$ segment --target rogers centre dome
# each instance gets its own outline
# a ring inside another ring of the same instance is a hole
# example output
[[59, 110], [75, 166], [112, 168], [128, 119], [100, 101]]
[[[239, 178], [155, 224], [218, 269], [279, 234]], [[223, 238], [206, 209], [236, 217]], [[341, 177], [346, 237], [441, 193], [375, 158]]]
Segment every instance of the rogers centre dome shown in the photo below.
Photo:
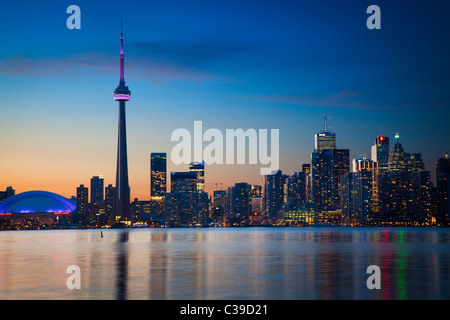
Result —
[[57, 194], [45, 191], [27, 191], [29, 192], [24, 192], [11, 197], [0, 203], [0, 216], [12, 215], [23, 214], [21, 215], [46, 214], [70, 214], [76, 210], [76, 204], [70, 200]]

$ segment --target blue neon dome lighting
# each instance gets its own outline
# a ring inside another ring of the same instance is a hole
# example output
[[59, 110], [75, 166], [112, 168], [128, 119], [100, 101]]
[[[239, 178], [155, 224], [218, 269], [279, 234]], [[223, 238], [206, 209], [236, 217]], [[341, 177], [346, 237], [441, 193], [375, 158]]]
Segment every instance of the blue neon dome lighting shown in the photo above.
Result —
[[54, 193], [45, 191], [27, 191], [29, 192], [24, 192], [11, 197], [0, 203], [0, 213], [33, 213], [56, 212], [74, 212], [76, 208], [76, 203], [66, 198]]

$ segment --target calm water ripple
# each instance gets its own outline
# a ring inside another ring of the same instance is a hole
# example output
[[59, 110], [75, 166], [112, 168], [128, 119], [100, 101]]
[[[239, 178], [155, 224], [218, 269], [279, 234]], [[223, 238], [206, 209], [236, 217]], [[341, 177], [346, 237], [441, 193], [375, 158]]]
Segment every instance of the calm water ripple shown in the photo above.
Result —
[[[266, 300], [271, 299], [450, 299], [450, 229], [391, 228], [212, 228], [208, 229], [155, 229], [103, 230], [103, 239], [99, 230], [68, 230], [8, 231], [0, 232], [0, 299], [234, 299]], [[369, 290], [365, 284], [369, 275], [365, 272], [370, 264], [381, 267], [381, 290]], [[70, 275], [66, 272], [69, 265], [78, 265], [81, 271], [81, 289], [67, 289], [66, 282]]]

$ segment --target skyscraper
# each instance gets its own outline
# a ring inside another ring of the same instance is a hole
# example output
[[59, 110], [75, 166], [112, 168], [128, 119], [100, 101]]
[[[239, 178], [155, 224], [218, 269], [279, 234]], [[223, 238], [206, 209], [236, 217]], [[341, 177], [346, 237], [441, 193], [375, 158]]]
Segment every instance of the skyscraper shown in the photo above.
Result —
[[119, 102], [118, 140], [117, 159], [116, 184], [115, 218], [116, 220], [127, 221], [129, 222], [131, 218], [130, 209], [130, 191], [128, 175], [127, 152], [126, 129], [126, 123], [125, 102], [130, 100], [130, 95], [131, 93], [125, 83], [124, 76], [124, 59], [123, 42], [122, 21], [121, 24], [120, 49], [120, 55], [119, 59], [120, 65], [120, 78], [118, 86], [114, 89], [114, 100]]
[[375, 138], [375, 144], [372, 146], [371, 151], [371, 160], [377, 162], [378, 164], [378, 168], [381, 169], [387, 169], [389, 160], [389, 151], [390, 153], [389, 144], [389, 137], [379, 136]]
[[284, 189], [285, 181], [288, 175], [283, 175], [282, 171], [278, 170], [277, 172], [270, 175], [264, 175], [264, 189], [263, 193], [264, 197], [263, 201], [264, 209], [264, 218], [268, 221], [272, 221], [276, 219], [278, 211], [281, 209], [284, 202]]
[[316, 134], [315, 135], [315, 152], [325, 151], [326, 150], [335, 149], [336, 147], [336, 140], [335, 133], [332, 133], [328, 131], [327, 122], [327, 117], [328, 116], [324, 115], [324, 130]]
[[315, 135], [315, 151], [317, 152], [336, 148], [336, 140], [335, 133], [333, 133], [326, 131], [322, 131], [324, 132], [320, 132]]
[[215, 190], [213, 193], [213, 203], [212, 218], [218, 220], [223, 218], [224, 216], [225, 211], [226, 207], [226, 190]]
[[383, 223], [409, 225], [419, 223], [429, 223], [431, 220], [431, 180], [429, 171], [381, 171], [378, 178], [379, 217]]
[[353, 213], [356, 220], [359, 224], [369, 224], [373, 219], [373, 182], [372, 171], [368, 169], [362, 169], [358, 171], [353, 173]]
[[341, 221], [343, 226], [352, 226], [356, 223], [354, 215], [353, 206], [353, 173], [349, 172], [341, 176]]
[[103, 175], [99, 175], [101, 176], [95, 176], [91, 178], [91, 199], [90, 203], [93, 204], [97, 204], [103, 201], [104, 199], [104, 182]]
[[406, 171], [408, 166], [408, 159], [410, 156], [410, 154], [406, 153], [403, 148], [401, 143], [399, 143], [399, 137], [398, 132], [395, 136], [396, 140], [396, 142], [393, 147], [389, 154], [388, 169], [391, 171]]
[[311, 165], [311, 194], [314, 205], [317, 212], [330, 211], [335, 209], [335, 183], [333, 167], [333, 150], [323, 150], [321, 151], [312, 153]]
[[115, 207], [116, 195], [116, 188], [111, 184], [109, 184], [105, 189], [105, 212], [107, 220], [111, 222], [111, 225], [114, 218]]
[[198, 191], [205, 191], [205, 186], [204, 173], [205, 175], [204, 161], [200, 162], [191, 162], [189, 168], [190, 172], [195, 172], [197, 175], [197, 187], [196, 187]]
[[355, 173], [363, 170], [367, 170], [371, 172], [372, 182], [372, 191], [371, 195], [372, 199], [370, 200], [372, 204], [372, 212], [376, 214], [378, 211], [378, 172], [379, 174], [378, 162], [364, 158], [360, 159], [353, 159], [352, 165], [354, 174]]
[[167, 172], [167, 157], [166, 153], [151, 153], [151, 175], [150, 179], [151, 191], [151, 198], [158, 197], [163, 197], [167, 191], [167, 182], [166, 178]]
[[445, 157], [438, 159], [436, 163], [436, 178], [438, 209], [437, 217], [439, 223], [445, 225], [450, 225], [450, 158], [447, 154]]
[[311, 191], [312, 185], [311, 180], [311, 165], [310, 163], [308, 164], [302, 164], [302, 172], [305, 173], [306, 179], [306, 201], [308, 202], [312, 202], [312, 196]]
[[207, 217], [209, 201], [207, 192], [197, 190], [198, 180], [198, 173], [194, 171], [188, 172], [171, 172], [171, 192], [166, 194], [165, 199], [165, 212], [166, 222], [171, 225], [199, 224]]
[[307, 193], [306, 178], [306, 172], [295, 172], [290, 176], [288, 177], [287, 182], [286, 202], [293, 203], [302, 204], [306, 202], [307, 198], [306, 191]]
[[77, 206], [76, 211], [76, 218], [75, 220], [84, 224], [87, 222], [88, 206], [88, 188], [81, 184], [76, 190], [76, 202]]
[[156, 214], [161, 217], [163, 216], [164, 212], [164, 198], [167, 191], [167, 157], [166, 153], [151, 153], [150, 168], [151, 173], [150, 180], [150, 188], [151, 192], [150, 201], [151, 212]]
[[430, 172], [425, 170], [422, 158], [419, 153], [411, 154], [405, 152], [402, 146], [398, 141], [400, 135], [396, 134], [396, 142], [390, 153], [388, 169], [380, 171], [378, 178], [378, 182], [379, 218], [386, 223], [401, 224], [428, 223], [432, 222], [432, 207], [431, 203], [432, 191]]
[[198, 189], [197, 188], [197, 172], [193, 172], [189, 171], [191, 172], [171, 172], [171, 192], [193, 192]]
[[251, 200], [251, 185], [246, 183], [236, 183], [233, 187], [229, 188], [229, 194], [227, 197], [229, 200], [229, 211], [228, 216], [229, 220], [235, 222], [244, 221], [248, 221], [251, 214], [252, 205]]
[[350, 172], [350, 162], [349, 149], [332, 149], [333, 155], [333, 167], [334, 189], [334, 200], [337, 208], [341, 201], [341, 191], [340, 180], [341, 176], [349, 172]]

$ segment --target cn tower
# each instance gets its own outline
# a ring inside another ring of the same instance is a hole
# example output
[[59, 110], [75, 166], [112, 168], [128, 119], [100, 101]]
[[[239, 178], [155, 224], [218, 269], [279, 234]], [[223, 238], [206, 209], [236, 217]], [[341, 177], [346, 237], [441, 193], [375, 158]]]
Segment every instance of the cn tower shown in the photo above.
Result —
[[119, 102], [118, 138], [117, 160], [115, 205], [114, 216], [114, 220], [119, 220], [123, 222], [127, 221], [131, 221], [130, 206], [130, 190], [128, 176], [127, 153], [126, 124], [125, 102], [130, 100], [130, 96], [131, 92], [125, 84], [124, 75], [124, 61], [123, 44], [122, 17], [121, 19], [120, 53], [120, 78], [118, 86], [114, 89], [114, 100]]

